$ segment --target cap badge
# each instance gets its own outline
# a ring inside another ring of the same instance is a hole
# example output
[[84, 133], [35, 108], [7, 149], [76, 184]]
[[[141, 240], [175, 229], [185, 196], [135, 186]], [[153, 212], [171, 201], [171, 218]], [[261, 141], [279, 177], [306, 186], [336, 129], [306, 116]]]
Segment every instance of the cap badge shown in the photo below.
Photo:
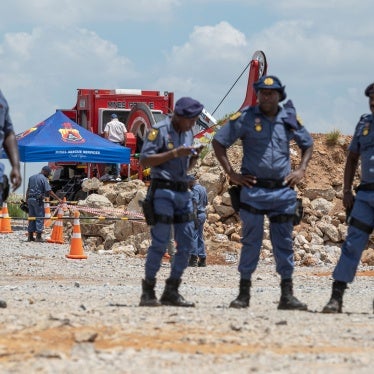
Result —
[[274, 84], [274, 80], [271, 78], [269, 77], [265, 79], [264, 82], [265, 85], [270, 86]]

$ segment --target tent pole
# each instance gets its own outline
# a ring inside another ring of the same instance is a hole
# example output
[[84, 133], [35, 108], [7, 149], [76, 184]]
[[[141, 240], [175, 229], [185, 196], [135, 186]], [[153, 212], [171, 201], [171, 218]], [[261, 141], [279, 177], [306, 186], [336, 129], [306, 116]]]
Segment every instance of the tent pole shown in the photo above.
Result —
[[24, 161], [23, 166], [24, 164], [24, 169], [23, 173], [24, 177], [23, 190], [23, 198], [26, 199], [26, 164]]

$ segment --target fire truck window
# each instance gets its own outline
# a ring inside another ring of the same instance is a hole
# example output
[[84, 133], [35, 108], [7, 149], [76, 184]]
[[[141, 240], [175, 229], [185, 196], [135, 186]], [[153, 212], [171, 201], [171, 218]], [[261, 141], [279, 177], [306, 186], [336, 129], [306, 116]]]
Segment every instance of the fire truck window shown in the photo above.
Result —
[[83, 111], [81, 112], [80, 125], [86, 129], [87, 129], [87, 115], [86, 111]]

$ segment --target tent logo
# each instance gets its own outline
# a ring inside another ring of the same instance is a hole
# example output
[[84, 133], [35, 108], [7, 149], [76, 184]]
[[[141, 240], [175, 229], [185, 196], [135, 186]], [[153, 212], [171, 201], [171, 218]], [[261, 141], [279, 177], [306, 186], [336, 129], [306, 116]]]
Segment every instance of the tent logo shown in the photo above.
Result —
[[65, 128], [63, 128], [59, 129], [63, 141], [69, 143], [83, 143], [86, 141], [81, 135], [78, 129], [73, 128], [71, 123], [67, 122], [66, 122], [61, 125]]
[[16, 136], [16, 139], [19, 140], [23, 138], [33, 132], [37, 130], [37, 129], [38, 128], [35, 127], [31, 128]]

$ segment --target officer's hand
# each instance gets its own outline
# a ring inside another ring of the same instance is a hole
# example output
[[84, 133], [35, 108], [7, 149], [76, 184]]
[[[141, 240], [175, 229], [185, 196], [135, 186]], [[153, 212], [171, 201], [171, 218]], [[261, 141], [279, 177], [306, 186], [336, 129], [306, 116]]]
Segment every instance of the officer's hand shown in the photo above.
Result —
[[250, 188], [252, 188], [256, 183], [256, 177], [251, 175], [244, 175], [234, 172], [233, 172], [229, 174], [230, 181], [234, 184], [241, 186], [246, 186]]
[[20, 171], [18, 168], [12, 168], [11, 171], [10, 175], [10, 179], [12, 187], [12, 191], [14, 191], [19, 188], [22, 182], [22, 179]]
[[195, 157], [193, 156], [197, 157], [203, 148], [203, 146], [198, 146], [200, 147], [181, 145], [183, 146], [178, 147], [177, 149], [177, 153], [178, 157], [189, 157], [187, 156]]
[[345, 191], [343, 197], [343, 206], [347, 209], [349, 210], [353, 208], [354, 201], [354, 197], [352, 191], [348, 190], [350, 191]]
[[284, 180], [284, 184], [290, 186], [288, 187], [293, 187], [299, 183], [302, 179], [304, 176], [304, 171], [301, 169], [297, 169], [288, 175]]

